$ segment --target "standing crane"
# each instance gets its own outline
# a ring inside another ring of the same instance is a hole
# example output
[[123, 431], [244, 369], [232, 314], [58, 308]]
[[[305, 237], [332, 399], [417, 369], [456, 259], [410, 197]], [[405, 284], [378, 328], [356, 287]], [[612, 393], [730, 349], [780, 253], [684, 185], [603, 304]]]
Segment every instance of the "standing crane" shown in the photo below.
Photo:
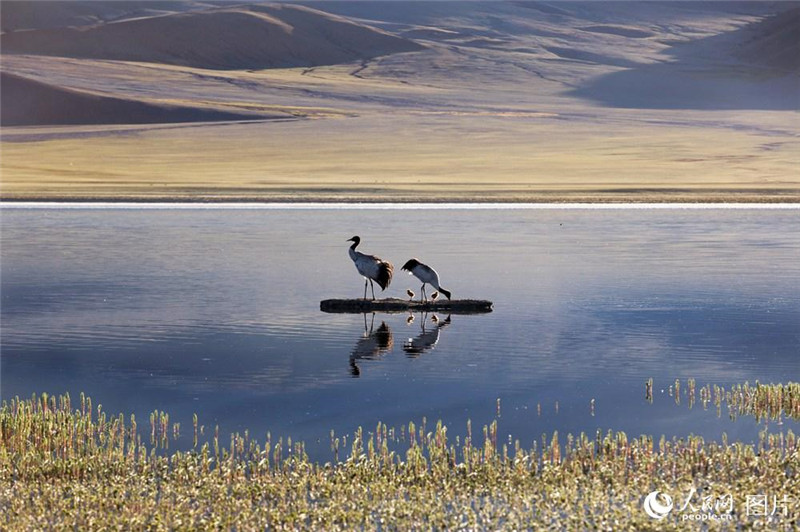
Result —
[[383, 291], [389, 286], [392, 279], [394, 265], [375, 256], [366, 254], [356, 251], [356, 247], [359, 245], [361, 240], [359, 236], [355, 236], [347, 240], [353, 242], [349, 249], [349, 256], [353, 261], [357, 270], [365, 279], [364, 300], [367, 300], [367, 284], [369, 284], [372, 290], [372, 299], [375, 300], [374, 288], [373, 281], [378, 283]]
[[412, 258], [405, 263], [401, 269], [407, 271], [418, 279], [423, 283], [421, 290], [422, 291], [421, 300], [426, 299], [425, 290], [425, 285], [429, 284], [435, 288], [449, 300], [451, 299], [451, 292], [441, 287], [438, 273], [432, 268], [427, 265], [422, 263], [415, 258]]

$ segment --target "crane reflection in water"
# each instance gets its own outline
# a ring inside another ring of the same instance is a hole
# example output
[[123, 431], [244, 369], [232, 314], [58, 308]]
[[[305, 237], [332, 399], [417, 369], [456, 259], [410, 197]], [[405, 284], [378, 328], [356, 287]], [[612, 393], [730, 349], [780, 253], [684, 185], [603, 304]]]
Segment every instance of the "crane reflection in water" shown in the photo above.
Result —
[[391, 351], [394, 343], [391, 330], [387, 324], [383, 320], [377, 330], [374, 329], [375, 313], [372, 313], [372, 315], [369, 327], [367, 325], [367, 314], [364, 312], [364, 332], [361, 338], [357, 342], [350, 354], [350, 368], [352, 377], [359, 377], [361, 372], [356, 361], [363, 360], [374, 360]]
[[415, 358], [426, 352], [431, 350], [438, 344], [441, 329], [451, 324], [451, 316], [449, 315], [443, 320], [438, 318], [437, 314], [433, 314], [429, 320], [434, 326], [427, 326], [428, 320], [427, 313], [422, 313], [421, 326], [421, 331], [416, 337], [408, 339], [403, 346], [403, 350], [409, 358]]
[[[393, 350], [394, 344], [394, 337], [391, 329], [385, 321], [381, 321], [380, 325], [375, 326], [375, 313], [371, 313], [371, 318], [364, 312], [364, 331], [351, 351], [349, 359], [351, 377], [359, 377], [361, 373], [360, 362], [366, 360], [377, 360]], [[441, 329], [451, 324], [452, 320], [449, 315], [444, 319], [440, 319], [436, 314], [430, 315], [426, 312], [419, 312], [420, 333], [413, 337], [409, 337], [402, 347], [403, 350], [409, 358], [415, 358], [433, 349], [438, 343]], [[416, 322], [417, 318], [413, 313], [409, 313], [406, 323], [410, 325]]]

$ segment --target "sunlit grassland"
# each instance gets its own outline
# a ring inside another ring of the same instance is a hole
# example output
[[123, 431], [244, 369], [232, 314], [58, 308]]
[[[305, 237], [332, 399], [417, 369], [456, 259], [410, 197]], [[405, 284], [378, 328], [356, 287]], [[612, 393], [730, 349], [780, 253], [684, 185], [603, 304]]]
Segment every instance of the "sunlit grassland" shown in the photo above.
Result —
[[[654, 490], [689, 492], [692, 487], [711, 494], [776, 494], [800, 501], [800, 443], [792, 432], [762, 433], [757, 444], [707, 441], [700, 437], [676, 438], [630, 437], [621, 432], [572, 435], [546, 435], [529, 447], [499, 440], [497, 421], [474, 431], [468, 421], [465, 437], [450, 437], [446, 425], [422, 422], [392, 429], [383, 424], [342, 438], [331, 432], [332, 463], [314, 463], [306, 456], [303, 444], [267, 436], [259, 441], [246, 432], [221, 442], [217, 431], [205, 431], [195, 417], [193, 449], [170, 451], [165, 446], [181, 429], [163, 412], [156, 412], [145, 422], [124, 415], [110, 416], [84, 396], [77, 405], [68, 397], [41, 396], [4, 402], [0, 411], [0, 530], [79, 529], [318, 529], [526, 529], [608, 530], [683, 529], [684, 525], [675, 512], [658, 522], [642, 510], [643, 497]], [[727, 407], [738, 416], [800, 419], [800, 384], [741, 386], [729, 389], [700, 387], [700, 401]], [[738, 504], [729, 523], [706, 523], [711, 527], [760, 527], [763, 518], [746, 515]], [[772, 526], [793, 530], [800, 519], [799, 507], [793, 502]], [[692, 380], [682, 394], [679, 381], [672, 387], [676, 397], [698, 394]]]
[[372, 201], [708, 201], [798, 201], [800, 185], [795, 176], [799, 142], [791, 138], [778, 150], [762, 150], [764, 139], [733, 130], [714, 131], [673, 126], [645, 129], [637, 125], [616, 125], [612, 133], [605, 124], [581, 125], [558, 117], [538, 116], [428, 115], [387, 116], [366, 114], [358, 118], [183, 126], [153, 126], [109, 129], [87, 126], [64, 128], [4, 128], [1, 198], [11, 200], [81, 200]]

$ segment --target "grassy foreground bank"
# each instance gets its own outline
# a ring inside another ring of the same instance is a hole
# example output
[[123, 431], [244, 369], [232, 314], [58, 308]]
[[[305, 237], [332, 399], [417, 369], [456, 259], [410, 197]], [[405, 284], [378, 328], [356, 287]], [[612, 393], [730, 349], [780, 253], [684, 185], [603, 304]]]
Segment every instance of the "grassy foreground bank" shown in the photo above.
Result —
[[[235, 529], [239, 530], [322, 529], [512, 529], [621, 530], [686, 529], [688, 511], [678, 512], [684, 495], [698, 491], [691, 504], [701, 510], [703, 497], [730, 494], [734, 499], [725, 521], [706, 521], [708, 527], [795, 529], [800, 521], [800, 443], [794, 433], [762, 434], [758, 445], [706, 441], [698, 437], [655, 441], [649, 436], [630, 438], [623, 433], [544, 437], [530, 449], [498, 442], [496, 422], [461, 440], [448, 438], [446, 426], [407, 425], [398, 432], [379, 423], [373, 432], [358, 431], [345, 443], [331, 434], [332, 444], [344, 460], [333, 464], [315, 464], [306, 457], [302, 444], [268, 438], [261, 444], [244, 433], [222, 443], [216, 436], [188, 452], [168, 452], [160, 444], [176, 430], [165, 413], [156, 413], [141, 427], [133, 416], [110, 416], [84, 396], [76, 406], [69, 397], [34, 396], [30, 399], [4, 402], [0, 411], [0, 530], [81, 529]], [[778, 410], [766, 410], [768, 416], [798, 414], [799, 385], [747, 387], [763, 408], [780, 403]], [[655, 490], [676, 495], [675, 509], [659, 521], [643, 511], [643, 498]], [[745, 510], [745, 496], [767, 495], [770, 515], [760, 516]], [[773, 494], [781, 503], [774, 509]]]

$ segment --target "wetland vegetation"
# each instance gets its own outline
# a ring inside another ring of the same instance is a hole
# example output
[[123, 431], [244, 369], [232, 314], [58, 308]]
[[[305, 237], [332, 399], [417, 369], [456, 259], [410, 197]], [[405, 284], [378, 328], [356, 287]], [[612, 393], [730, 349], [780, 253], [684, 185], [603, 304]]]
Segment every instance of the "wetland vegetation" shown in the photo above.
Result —
[[[733, 497], [721, 520], [709, 520], [708, 526], [795, 528], [800, 520], [800, 443], [793, 431], [762, 431], [756, 443], [709, 441], [697, 436], [671, 439], [609, 431], [578, 435], [544, 434], [530, 445], [498, 438], [498, 419], [474, 431], [469, 420], [465, 438], [450, 436], [447, 425], [425, 421], [396, 428], [380, 423], [371, 431], [362, 429], [344, 437], [330, 432], [332, 460], [323, 464], [309, 459], [301, 442], [273, 438], [269, 433], [261, 440], [246, 432], [221, 442], [218, 430], [208, 430], [194, 417], [194, 443], [190, 450], [169, 450], [169, 443], [182, 429], [164, 412], [155, 412], [142, 424], [134, 416], [110, 415], [84, 395], [76, 405], [69, 396], [42, 396], [4, 401], [0, 413], [0, 527], [6, 530], [140, 528], [155, 529], [529, 529], [534, 528], [628, 530], [681, 528], [688, 513], [676, 511], [657, 521], [642, 510], [643, 497], [655, 491], [689, 494], [685, 505], [705, 507], [707, 497]], [[717, 386], [696, 388], [693, 380], [671, 386], [675, 398], [699, 398], [705, 407], [726, 405], [732, 415], [753, 415], [759, 420], [800, 419], [800, 384], [738, 385], [728, 390]], [[745, 509], [745, 497], [765, 496], [777, 504], [762, 516]], [[646, 393], [653, 391], [652, 379], [645, 384]]]

